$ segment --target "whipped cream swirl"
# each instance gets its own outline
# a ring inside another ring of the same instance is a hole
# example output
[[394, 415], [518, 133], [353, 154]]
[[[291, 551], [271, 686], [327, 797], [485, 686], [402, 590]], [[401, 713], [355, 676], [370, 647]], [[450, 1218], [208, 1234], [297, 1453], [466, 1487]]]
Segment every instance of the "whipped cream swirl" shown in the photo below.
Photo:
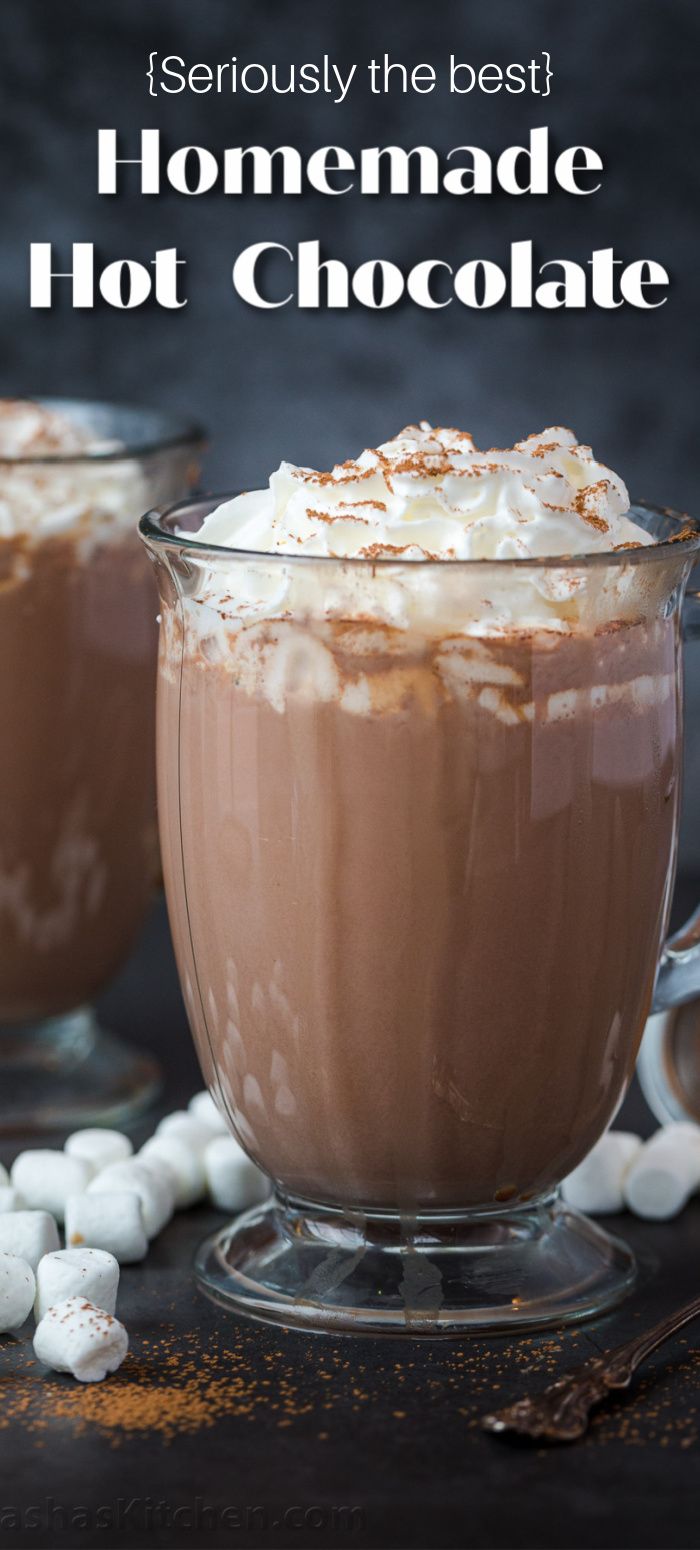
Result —
[[[33, 401], [0, 399], [0, 540], [24, 535], [41, 540], [78, 528], [84, 553], [97, 541], [106, 541], [133, 524], [149, 503], [149, 490], [138, 462], [126, 456], [102, 461], [100, 455], [122, 451], [122, 443], [95, 437], [87, 427], [65, 413]], [[56, 462], [41, 462], [45, 458], [56, 458]]]
[[87, 434], [85, 428], [64, 414], [44, 404], [29, 400], [0, 399], [0, 460], [32, 459], [36, 458], [82, 456], [89, 452], [116, 450], [118, 443], [97, 442]]
[[[632, 519], [626, 486], [566, 429], [549, 429], [507, 450], [478, 451], [470, 435], [420, 424], [324, 474], [283, 463], [265, 489], [238, 496], [212, 510], [195, 535], [208, 548], [194, 568], [188, 556], [178, 607], [164, 606], [161, 669], [177, 681], [185, 651], [202, 665], [226, 668], [241, 691], [264, 696], [280, 713], [292, 697], [336, 701], [353, 714], [399, 709], [413, 693], [425, 710], [447, 697], [474, 700], [510, 726], [534, 716], [534, 700], [521, 694], [520, 669], [499, 657], [499, 644], [513, 636], [534, 635], [549, 650], [564, 636], [643, 618], [655, 628], [669, 586], [664, 567], [638, 566], [621, 553], [602, 565], [589, 566], [584, 556], [651, 545], [654, 538]], [[665, 680], [639, 686], [639, 703], [669, 692]], [[561, 694], [551, 714], [570, 714], [565, 656]], [[593, 685], [596, 706], [610, 702], [607, 683]], [[464, 566], [450, 560], [486, 561]]]
[[620, 476], [596, 461], [590, 447], [578, 444], [571, 430], [552, 427], [507, 449], [479, 450], [468, 433], [421, 423], [325, 473], [283, 462], [265, 489], [248, 492], [222, 504], [206, 518], [197, 536], [204, 543], [257, 552], [395, 560], [502, 560], [577, 555], [651, 543], [653, 538], [627, 515], [631, 501]]

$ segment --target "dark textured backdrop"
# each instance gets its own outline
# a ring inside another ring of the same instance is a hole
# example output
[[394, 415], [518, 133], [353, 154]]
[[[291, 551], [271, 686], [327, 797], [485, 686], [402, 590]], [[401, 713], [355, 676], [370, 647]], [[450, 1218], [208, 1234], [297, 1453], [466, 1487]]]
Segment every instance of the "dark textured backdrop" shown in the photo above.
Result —
[[[216, 486], [261, 482], [282, 457], [310, 463], [346, 456], [420, 416], [468, 427], [486, 445], [513, 439], [553, 421], [569, 423], [626, 477], [633, 492], [693, 510], [700, 505], [697, 486], [700, 290], [698, 274], [700, 5], [694, 0], [611, 0], [566, 6], [559, 0], [431, 0], [99, 0], [2, 0], [0, 15], [1, 154], [2, 162], [0, 393], [60, 392], [141, 400], [195, 411], [212, 429], [209, 481]], [[106, 199], [96, 194], [96, 130], [113, 126], [133, 141], [140, 127], [160, 126], [170, 146], [295, 143], [304, 151], [321, 144], [433, 144], [440, 150], [471, 141], [496, 151], [546, 122], [558, 146], [589, 142], [605, 157], [603, 189], [591, 198], [378, 199], [178, 197]], [[350, 264], [381, 255], [406, 265], [425, 256], [505, 258], [510, 241], [532, 236], [542, 256], [585, 258], [593, 248], [613, 244], [622, 257], [656, 256], [674, 277], [669, 301], [655, 313], [470, 312], [456, 304], [437, 314], [403, 306], [393, 312], [300, 313], [292, 306], [270, 314], [246, 308], [230, 289], [230, 261], [252, 240], [296, 241], [314, 236]], [[403, 62], [445, 64], [451, 50], [476, 64], [525, 59], [549, 48], [555, 73], [552, 96], [371, 97], [364, 83], [339, 107], [320, 97], [148, 97], [145, 71], [149, 49], [183, 54], [188, 62], [317, 60], [326, 51], [341, 62], [362, 64], [385, 50]], [[177, 244], [189, 263], [189, 304], [182, 314], [28, 310], [29, 240], [51, 240], [65, 256], [71, 240], [95, 240], [106, 259], [130, 256], [148, 260], [155, 248]], [[687, 825], [683, 859], [700, 864], [700, 823], [697, 844]], [[691, 741], [689, 790], [700, 773], [700, 738]], [[700, 713], [700, 693], [692, 683], [691, 711]]]

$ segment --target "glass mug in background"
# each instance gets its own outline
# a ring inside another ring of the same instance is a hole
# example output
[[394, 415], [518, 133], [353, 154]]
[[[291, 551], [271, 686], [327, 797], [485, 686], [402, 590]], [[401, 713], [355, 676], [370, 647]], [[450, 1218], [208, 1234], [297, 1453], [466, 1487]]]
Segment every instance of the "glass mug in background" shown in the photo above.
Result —
[[[154, 786], [154, 706], [157, 596], [135, 529], [138, 517], [154, 499], [174, 499], [193, 487], [202, 437], [197, 428], [165, 413], [71, 400], [43, 400], [37, 405], [0, 401], [5, 439], [0, 450], [0, 724], [3, 730], [0, 796], [0, 1132], [124, 1121], [153, 1097], [158, 1071], [148, 1054], [131, 1049], [99, 1029], [89, 1003], [122, 964], [141, 925], [159, 875]], [[7, 456], [7, 437], [17, 435], [18, 456]]]
[[[635, 506], [629, 515], [654, 535], [656, 544], [565, 560], [411, 561], [265, 555], [206, 546], [193, 537], [222, 497], [148, 514], [140, 528], [157, 568], [161, 600], [158, 712], [159, 817], [167, 898], [184, 997], [205, 1075], [241, 1144], [274, 1181], [275, 1195], [204, 1244], [196, 1266], [209, 1294], [256, 1317], [311, 1328], [435, 1335], [553, 1323], [587, 1316], [619, 1300], [635, 1277], [628, 1247], [559, 1202], [557, 1188], [611, 1122], [632, 1075], [666, 933], [678, 830], [681, 730], [680, 657], [682, 601], [700, 530], [668, 514]], [[566, 612], [573, 598], [586, 629], [478, 634], [483, 599], [516, 598], [533, 585]], [[659, 984], [678, 975], [670, 949]]]

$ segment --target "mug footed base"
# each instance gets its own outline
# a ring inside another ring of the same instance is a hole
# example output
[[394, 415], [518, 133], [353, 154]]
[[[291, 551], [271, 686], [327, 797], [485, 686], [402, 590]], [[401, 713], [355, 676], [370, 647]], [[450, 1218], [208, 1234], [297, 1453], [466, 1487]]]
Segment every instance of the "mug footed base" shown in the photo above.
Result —
[[100, 1027], [91, 1008], [81, 1007], [72, 1012], [36, 1022], [0, 1028], [0, 1067], [3, 1076], [0, 1097], [0, 1136], [66, 1130], [95, 1125], [123, 1126], [149, 1106], [160, 1090], [160, 1071], [155, 1061], [148, 1055], [120, 1041]]
[[553, 1196], [524, 1208], [496, 1213], [459, 1213], [413, 1216], [345, 1212], [275, 1197], [249, 1211], [205, 1241], [194, 1260], [198, 1284], [216, 1302], [258, 1320], [332, 1334], [456, 1337], [495, 1331], [522, 1330], [586, 1319], [621, 1301], [637, 1277], [634, 1256], [625, 1244]]

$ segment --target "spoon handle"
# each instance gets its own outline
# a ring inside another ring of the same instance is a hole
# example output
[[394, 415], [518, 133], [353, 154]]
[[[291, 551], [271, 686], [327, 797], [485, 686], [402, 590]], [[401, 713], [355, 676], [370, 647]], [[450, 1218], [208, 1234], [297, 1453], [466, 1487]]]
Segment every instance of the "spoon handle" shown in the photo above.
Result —
[[485, 1429], [500, 1434], [514, 1432], [532, 1437], [546, 1437], [558, 1441], [573, 1441], [586, 1431], [590, 1411], [610, 1390], [627, 1387], [643, 1359], [695, 1318], [700, 1317], [700, 1296], [651, 1328], [618, 1348], [590, 1359], [577, 1369], [557, 1379], [538, 1395], [525, 1397], [509, 1407], [483, 1417], [482, 1424]]
[[700, 1296], [631, 1341], [604, 1356], [604, 1374], [609, 1387], [623, 1387], [627, 1385], [640, 1363], [663, 1343], [677, 1333], [680, 1329], [700, 1315]]

